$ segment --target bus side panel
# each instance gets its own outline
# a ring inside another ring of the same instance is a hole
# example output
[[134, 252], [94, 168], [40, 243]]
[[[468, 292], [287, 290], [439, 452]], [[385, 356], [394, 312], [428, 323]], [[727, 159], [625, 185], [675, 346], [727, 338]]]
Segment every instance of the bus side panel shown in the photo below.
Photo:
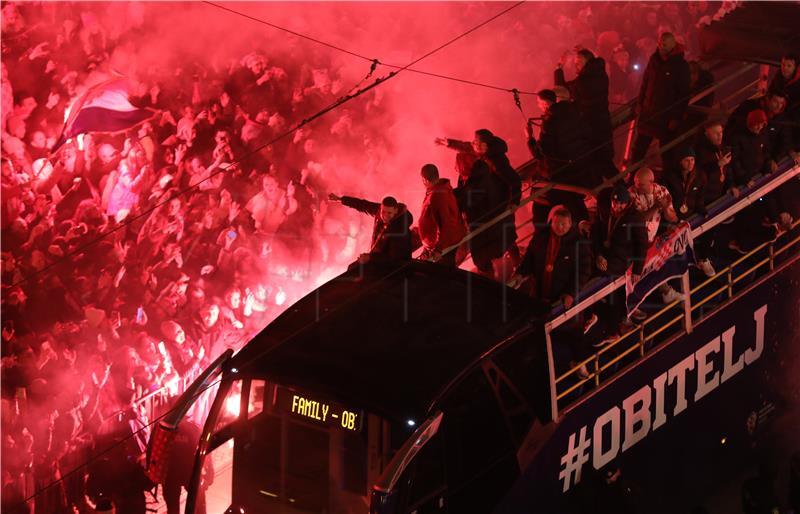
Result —
[[795, 433], [788, 445], [798, 448], [797, 434], [788, 425], [799, 409], [795, 393], [800, 390], [800, 258], [791, 263], [694, 328], [694, 332], [656, 349], [643, 361], [565, 414], [550, 439], [494, 512], [545, 514], [597, 512], [598, 491], [605, 486], [600, 474], [612, 465], [619, 465], [635, 500], [637, 491], [646, 493], [646, 512], [675, 512], [671, 504], [679, 499], [683, 505], [706, 497], [717, 486], [731, 482], [744, 465], [754, 464], [761, 453], [787, 441], [778, 435]]

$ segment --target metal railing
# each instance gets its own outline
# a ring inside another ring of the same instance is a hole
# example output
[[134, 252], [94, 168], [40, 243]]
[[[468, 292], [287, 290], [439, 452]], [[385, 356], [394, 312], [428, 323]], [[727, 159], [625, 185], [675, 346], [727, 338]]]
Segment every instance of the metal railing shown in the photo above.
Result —
[[[616, 368], [622, 364], [629, 364], [644, 356], [659, 336], [664, 339], [691, 332], [693, 323], [702, 321], [705, 317], [703, 308], [714, 301], [717, 307], [735, 299], [737, 285], [763, 268], [773, 271], [777, 260], [786, 252], [799, 245], [800, 236], [795, 237], [784, 244], [778, 245], [800, 225], [800, 220], [794, 222], [790, 230], [779, 235], [776, 239], [762, 243], [694, 287], [690, 288], [688, 272], [683, 275], [683, 298], [666, 305], [630, 330], [558, 376], [551, 369], [551, 386], [553, 418], [557, 420], [561, 407], [560, 402], [568, 406], [590, 392], [583, 389], [587, 384], [596, 388], [616, 374]], [[771, 177], [751, 192], [692, 230], [693, 237], [698, 237], [789, 180], [800, 176], [800, 165], [795, 165], [776, 177]], [[624, 284], [626, 278], [620, 277], [568, 310], [546, 323], [545, 328], [548, 353], [552, 353], [552, 332], [556, 329]], [[680, 329], [669, 330], [681, 321], [685, 322]], [[676, 308], [680, 305], [684, 306], [680, 313], [676, 313]]]

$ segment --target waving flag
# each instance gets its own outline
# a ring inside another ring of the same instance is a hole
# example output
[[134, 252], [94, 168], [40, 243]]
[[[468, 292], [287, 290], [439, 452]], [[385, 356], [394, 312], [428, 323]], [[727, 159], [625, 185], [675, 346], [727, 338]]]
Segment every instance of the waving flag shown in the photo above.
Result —
[[646, 255], [644, 267], [641, 275], [633, 277], [630, 268], [626, 274], [626, 296], [627, 310], [629, 314], [637, 308], [647, 296], [662, 284], [671, 279], [679, 277], [684, 274], [690, 265], [695, 261], [691, 228], [688, 223], [684, 221], [674, 230], [658, 236], [648, 250]]
[[50, 152], [55, 151], [69, 139], [80, 134], [95, 132], [113, 133], [128, 129], [150, 118], [155, 114], [152, 110], [137, 108], [130, 103], [128, 90], [129, 86], [127, 78], [117, 77], [90, 87], [74, 101], [68, 110], [65, 123], [61, 136]]

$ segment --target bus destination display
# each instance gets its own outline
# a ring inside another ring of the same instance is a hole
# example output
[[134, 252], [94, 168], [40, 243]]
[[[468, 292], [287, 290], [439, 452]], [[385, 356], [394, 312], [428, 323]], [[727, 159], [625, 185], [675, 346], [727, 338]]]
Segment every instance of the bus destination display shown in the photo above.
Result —
[[276, 403], [279, 409], [306, 420], [349, 431], [360, 432], [363, 413], [359, 410], [348, 408], [338, 404], [322, 400], [311, 395], [294, 391], [283, 387], [277, 387]]

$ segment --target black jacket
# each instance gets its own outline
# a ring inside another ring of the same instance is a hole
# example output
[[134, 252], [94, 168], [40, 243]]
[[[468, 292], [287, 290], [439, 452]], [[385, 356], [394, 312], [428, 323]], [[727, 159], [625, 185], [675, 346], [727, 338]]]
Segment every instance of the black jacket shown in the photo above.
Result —
[[370, 253], [372, 261], [389, 260], [410, 260], [412, 251], [411, 226], [413, 222], [413, 217], [404, 204], [400, 204], [398, 214], [387, 226], [380, 217], [380, 203], [373, 202], [353, 197], [344, 196], [341, 200], [342, 204], [374, 217], [374, 222]]
[[[474, 164], [467, 179], [459, 178], [458, 186], [454, 191], [460, 209], [471, 232], [500, 213], [504, 207], [498, 210], [504, 203], [506, 196], [506, 185], [502, 183], [496, 174], [492, 173], [485, 161], [478, 159]], [[498, 258], [503, 255], [505, 248], [503, 244], [503, 227], [499, 223], [494, 225], [487, 230], [470, 239], [469, 246], [474, 260], [483, 261]]]
[[663, 60], [657, 49], [649, 61], [643, 77], [638, 100], [639, 110], [638, 130], [643, 133], [662, 138], [668, 130], [667, 127], [670, 121], [682, 121], [688, 104], [690, 91], [690, 70], [681, 45], [676, 45], [672, 52]]
[[554, 80], [556, 85], [566, 87], [569, 91], [573, 101], [589, 129], [589, 138], [593, 149], [604, 143], [609, 142], [595, 154], [613, 158], [613, 146], [610, 142], [612, 137], [612, 129], [608, 103], [609, 87], [609, 78], [606, 72], [604, 59], [596, 57], [588, 61], [576, 78], [570, 81], [565, 80], [563, 69], [557, 68], [554, 73]]
[[704, 196], [704, 202], [706, 206], [724, 195], [727, 189], [728, 177], [730, 173], [730, 163], [725, 170], [721, 170], [718, 164], [718, 154], [724, 150], [712, 144], [703, 132], [701, 133], [693, 146], [696, 154], [696, 162], [695, 167], [704, 173], [706, 178], [706, 184]]
[[759, 134], [755, 134], [750, 130], [746, 128], [733, 133], [729, 139], [732, 152], [730, 187], [742, 187], [756, 175], [768, 171], [767, 163], [769, 154], [769, 139], [765, 129]]
[[[673, 167], [666, 172], [662, 180], [669, 191], [672, 198], [674, 208], [677, 214], [680, 219], [687, 219], [696, 214], [706, 215], [705, 200], [705, 192], [707, 185], [707, 177], [704, 171], [695, 166], [695, 171], [689, 176], [685, 180], [679, 167]], [[681, 207], [686, 205], [686, 212], [681, 212]]]
[[[612, 276], [623, 275], [631, 263], [633, 264], [633, 273], [638, 275], [642, 272], [648, 246], [648, 240], [645, 220], [639, 212], [631, 205], [617, 218], [611, 219], [610, 207], [598, 208], [598, 218], [591, 230], [593, 251], [596, 256], [602, 255], [608, 261], [608, 268], [605, 273]], [[609, 227], [611, 232], [609, 237]]]
[[554, 182], [590, 188], [595, 187], [603, 179], [598, 175], [586, 172], [586, 165], [589, 160], [588, 153], [591, 149], [586, 126], [580, 115], [578, 108], [572, 103], [567, 101], [562, 101], [551, 106], [550, 111], [543, 121], [538, 144], [532, 138], [528, 142], [529, 148], [534, 157], [544, 161], [548, 169], [548, 178]]
[[578, 232], [574, 226], [568, 233], [562, 236], [552, 272], [549, 294], [545, 299], [542, 295], [541, 287], [551, 230], [549, 225], [536, 230], [534, 237], [525, 254], [517, 270], [518, 274], [527, 276], [532, 275], [536, 276], [537, 297], [544, 300], [555, 300], [565, 293], [575, 297], [588, 280], [592, 271], [592, 262], [590, 242], [580, 238]]

